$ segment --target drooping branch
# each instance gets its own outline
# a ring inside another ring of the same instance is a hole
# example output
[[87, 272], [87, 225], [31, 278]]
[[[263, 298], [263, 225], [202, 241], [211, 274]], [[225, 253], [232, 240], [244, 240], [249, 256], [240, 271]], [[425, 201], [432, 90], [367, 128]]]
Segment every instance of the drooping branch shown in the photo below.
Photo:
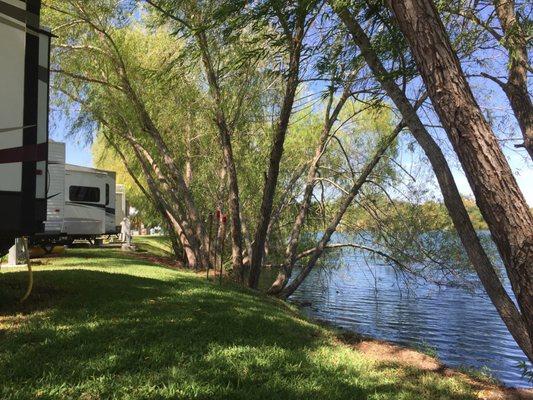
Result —
[[61, 69], [52, 68], [50, 71], [52, 73], [56, 73], [64, 75], [74, 79], [80, 81], [88, 83], [94, 83], [98, 84], [115, 89], [124, 93], [125, 89], [118, 85], [110, 83], [109, 81], [104, 80], [72, 72]]
[[[354, 243], [333, 243], [325, 245], [325, 249], [335, 249], [350, 248], [368, 251], [384, 258], [392, 262], [396, 265], [402, 269], [406, 271], [412, 272], [411, 268], [403, 263], [393, 256], [385, 252], [375, 248], [365, 245]], [[304, 251], [298, 254], [296, 258], [299, 260], [312, 255], [316, 251], [316, 247], [309, 249]]]

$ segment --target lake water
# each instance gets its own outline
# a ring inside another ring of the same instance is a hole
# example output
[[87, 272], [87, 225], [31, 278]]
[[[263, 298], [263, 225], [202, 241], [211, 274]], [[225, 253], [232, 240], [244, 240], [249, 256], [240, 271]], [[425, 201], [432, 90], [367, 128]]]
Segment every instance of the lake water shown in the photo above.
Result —
[[435, 349], [440, 360], [451, 367], [488, 367], [494, 376], [508, 386], [529, 387], [533, 385], [521, 376], [521, 370], [516, 366], [521, 361], [528, 360], [513, 340], [490, 301], [482, 292], [475, 294], [459, 288], [440, 288], [427, 284], [412, 287], [408, 290], [399, 287], [397, 277], [393, 269], [389, 266], [366, 262], [361, 253], [343, 252], [341, 265], [333, 269], [315, 269], [290, 300], [297, 302], [311, 304], [302, 306], [302, 311], [310, 317], [320, 319], [354, 332], [412, 347]]

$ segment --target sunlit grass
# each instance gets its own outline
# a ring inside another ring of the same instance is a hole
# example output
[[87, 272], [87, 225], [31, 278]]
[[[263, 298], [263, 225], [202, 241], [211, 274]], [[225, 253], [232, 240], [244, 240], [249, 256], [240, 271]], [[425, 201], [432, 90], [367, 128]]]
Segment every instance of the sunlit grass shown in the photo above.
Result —
[[22, 270], [0, 274], [0, 399], [15, 399], [350, 399], [475, 399], [473, 390], [465, 381], [392, 364], [377, 364], [356, 351], [335, 341], [330, 331], [309, 322], [281, 303], [237, 288], [214, 285], [192, 274], [154, 266], [147, 262], [134, 259], [120, 251], [93, 249], [69, 249], [66, 257], [47, 260], [48, 264], [35, 267], [35, 291], [27, 304], [19, 305], [18, 300], [26, 285], [26, 273]]
[[169, 257], [173, 256], [172, 252], [172, 248], [170, 240], [167, 236], [145, 236], [133, 236], [133, 243], [141, 250], [147, 251], [158, 256]]

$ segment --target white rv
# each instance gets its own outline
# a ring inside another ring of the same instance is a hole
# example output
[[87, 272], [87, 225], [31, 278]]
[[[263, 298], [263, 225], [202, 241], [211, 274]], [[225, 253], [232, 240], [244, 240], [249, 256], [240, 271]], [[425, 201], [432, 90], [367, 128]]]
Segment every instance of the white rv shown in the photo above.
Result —
[[48, 139], [48, 112], [50, 33], [40, 28], [40, 0], [0, 0], [0, 256], [4, 255], [17, 237], [42, 231], [46, 213], [47, 145]]
[[77, 239], [83, 239], [91, 241], [103, 235], [112, 235], [120, 232], [120, 223], [126, 214], [126, 201], [123, 185], [116, 185], [116, 176], [115, 172], [73, 165], [65, 163], [65, 143], [50, 141], [49, 146], [49, 162], [47, 208], [47, 215], [44, 232], [35, 235], [30, 240], [33, 245], [40, 245], [46, 250], [50, 250], [54, 244], [68, 244]]

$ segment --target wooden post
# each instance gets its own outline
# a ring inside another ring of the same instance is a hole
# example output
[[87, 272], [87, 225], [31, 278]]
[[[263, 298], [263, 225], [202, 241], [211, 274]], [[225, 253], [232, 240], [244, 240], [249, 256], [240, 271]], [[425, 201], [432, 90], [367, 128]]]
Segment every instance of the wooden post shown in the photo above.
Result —
[[209, 260], [206, 270], [206, 279], [209, 280], [209, 270], [211, 266], [211, 260], [212, 262], [211, 253], [212, 234], [213, 217], [213, 213], [209, 213], [208, 220], [208, 235], [209, 239], [208, 246], [208, 262]]
[[221, 237], [220, 258], [219, 282], [220, 285], [222, 285], [223, 259], [224, 251], [224, 245], [226, 233], [226, 229], [227, 215], [223, 214], [221, 214], [221, 231], [222, 229]]

